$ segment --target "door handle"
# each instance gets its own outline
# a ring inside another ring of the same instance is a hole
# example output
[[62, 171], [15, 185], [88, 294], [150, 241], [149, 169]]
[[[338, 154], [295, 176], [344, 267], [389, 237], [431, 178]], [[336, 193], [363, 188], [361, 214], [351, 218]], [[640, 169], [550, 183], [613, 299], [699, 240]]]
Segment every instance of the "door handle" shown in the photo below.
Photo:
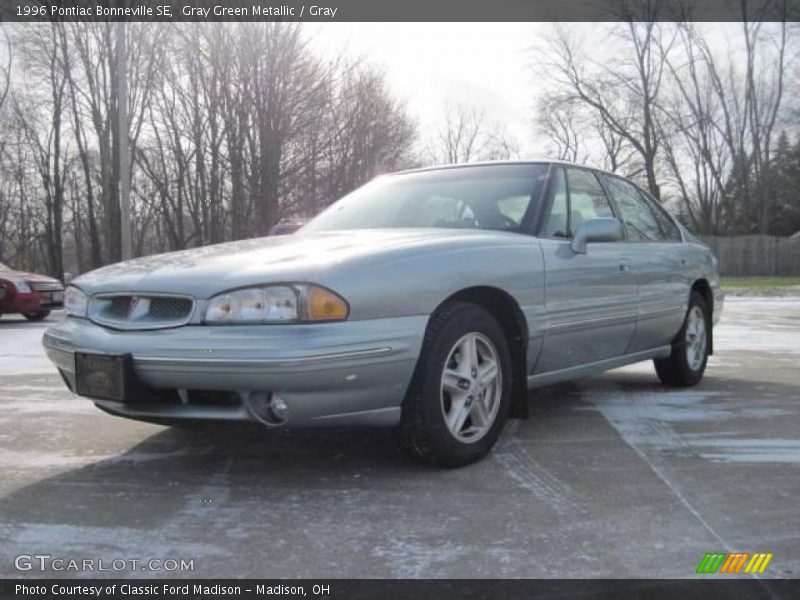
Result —
[[623, 263], [619, 265], [619, 268], [621, 272], [627, 272], [631, 271], [631, 264], [629, 263]]

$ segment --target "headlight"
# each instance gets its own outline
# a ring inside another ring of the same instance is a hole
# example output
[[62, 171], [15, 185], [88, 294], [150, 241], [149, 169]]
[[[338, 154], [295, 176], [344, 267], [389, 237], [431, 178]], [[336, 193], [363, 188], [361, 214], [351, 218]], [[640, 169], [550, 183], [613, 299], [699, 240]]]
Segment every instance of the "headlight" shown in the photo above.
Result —
[[333, 321], [345, 320], [350, 312], [346, 301], [333, 292], [321, 287], [303, 284], [296, 285], [266, 286], [235, 290], [217, 295], [210, 300], [205, 313], [205, 322], [214, 324], [229, 323], [271, 323]]
[[25, 280], [19, 279], [12, 279], [11, 282], [19, 293], [29, 293], [32, 291], [29, 285]]
[[68, 286], [65, 293], [64, 300], [64, 308], [67, 315], [84, 318], [86, 317], [88, 302], [88, 296], [75, 286]]

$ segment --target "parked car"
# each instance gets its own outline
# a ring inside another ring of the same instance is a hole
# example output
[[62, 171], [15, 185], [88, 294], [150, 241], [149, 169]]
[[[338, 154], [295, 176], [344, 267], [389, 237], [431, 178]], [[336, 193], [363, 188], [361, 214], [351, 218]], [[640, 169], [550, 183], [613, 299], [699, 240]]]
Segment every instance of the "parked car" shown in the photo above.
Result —
[[20, 313], [31, 321], [40, 321], [46, 318], [52, 310], [63, 307], [64, 291], [64, 286], [59, 280], [42, 275], [14, 270], [0, 262], [0, 316], [4, 313]]
[[397, 427], [407, 448], [420, 458], [446, 466], [464, 465], [484, 457], [496, 441], [507, 417], [526, 417], [529, 389], [586, 376], [639, 361], [654, 360], [657, 376], [668, 386], [691, 386], [701, 381], [712, 347], [712, 328], [723, 309], [716, 262], [711, 252], [638, 186], [613, 174], [561, 162], [510, 162], [416, 170], [380, 177], [329, 207], [294, 235], [247, 240], [138, 259], [109, 266], [77, 278], [66, 292], [66, 318], [46, 331], [44, 347], [72, 390], [113, 415], [165, 423], [189, 420], [256, 421], [269, 427], [351, 425]]
[[295, 232], [305, 224], [306, 220], [298, 218], [284, 218], [272, 227], [268, 235], [287, 235]]

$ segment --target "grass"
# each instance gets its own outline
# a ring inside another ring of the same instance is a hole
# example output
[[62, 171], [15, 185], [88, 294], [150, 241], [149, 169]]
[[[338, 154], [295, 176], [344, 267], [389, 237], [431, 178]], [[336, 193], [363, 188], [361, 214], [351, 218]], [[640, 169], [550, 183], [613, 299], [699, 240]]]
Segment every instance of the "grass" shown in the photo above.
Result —
[[764, 295], [769, 296], [800, 295], [800, 277], [722, 277], [721, 282], [722, 288], [727, 294], [736, 295]]

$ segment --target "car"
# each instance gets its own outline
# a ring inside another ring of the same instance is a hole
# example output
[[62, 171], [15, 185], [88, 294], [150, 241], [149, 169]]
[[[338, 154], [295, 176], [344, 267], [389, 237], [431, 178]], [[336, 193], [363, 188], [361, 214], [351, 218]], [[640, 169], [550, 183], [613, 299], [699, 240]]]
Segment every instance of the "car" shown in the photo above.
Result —
[[271, 228], [269, 235], [287, 235], [296, 232], [306, 221], [305, 219], [297, 218], [283, 218]]
[[447, 467], [467, 465], [488, 454], [508, 418], [527, 417], [528, 390], [652, 359], [659, 379], [668, 386], [692, 386], [702, 379], [713, 344], [713, 327], [723, 308], [716, 260], [710, 250], [637, 185], [612, 173], [554, 160], [471, 164], [409, 171], [382, 176], [335, 202], [293, 235], [244, 240], [126, 261], [78, 277], [66, 291], [66, 318], [47, 329], [42, 342], [72, 391], [114, 415], [169, 424], [208, 420], [259, 422], [267, 427], [378, 426], [396, 428], [405, 447], [422, 460]]
[[20, 313], [30, 321], [40, 321], [46, 319], [54, 309], [63, 307], [64, 289], [62, 282], [55, 278], [28, 272], [17, 271], [0, 262], [0, 316], [5, 313]]

